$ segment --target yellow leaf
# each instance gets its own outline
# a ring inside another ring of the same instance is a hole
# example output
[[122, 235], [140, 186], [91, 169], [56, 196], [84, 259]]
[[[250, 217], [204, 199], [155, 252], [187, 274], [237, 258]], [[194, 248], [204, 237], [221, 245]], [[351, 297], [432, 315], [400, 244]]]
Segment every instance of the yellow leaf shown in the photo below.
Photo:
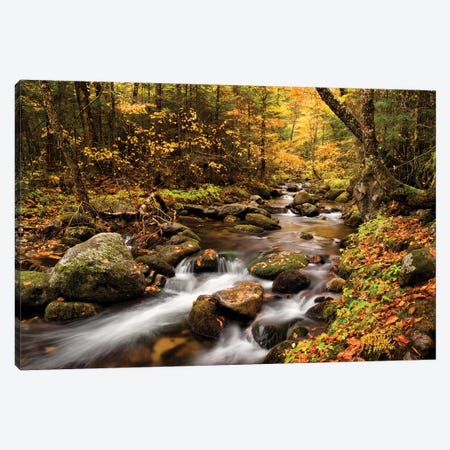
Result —
[[104, 260], [103, 258], [101, 262], [105, 264], [106, 264], [110, 261], [106, 258], [104, 258]]
[[23, 284], [23, 286], [29, 286], [33, 283], [30, 281], [24, 281]]

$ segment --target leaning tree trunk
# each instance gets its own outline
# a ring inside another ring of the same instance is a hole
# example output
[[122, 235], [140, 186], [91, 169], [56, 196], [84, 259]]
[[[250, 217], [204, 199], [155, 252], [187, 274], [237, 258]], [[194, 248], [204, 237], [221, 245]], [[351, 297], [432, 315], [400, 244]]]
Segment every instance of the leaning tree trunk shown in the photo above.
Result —
[[68, 132], [64, 129], [59, 120], [55, 109], [52, 95], [48, 81], [40, 81], [43, 101], [48, 120], [51, 130], [55, 137], [56, 145], [57, 149], [60, 150], [64, 157], [70, 172], [73, 184], [75, 196], [81, 207], [88, 212], [94, 211], [90, 205], [88, 196], [82, 180], [82, 178], [73, 149], [73, 145], [70, 139]]
[[426, 208], [435, 208], [435, 190], [432, 188], [425, 190], [415, 188], [400, 181], [388, 170], [379, 152], [375, 132], [375, 112], [373, 98], [374, 91], [370, 89], [362, 90], [361, 98], [362, 102], [361, 106], [361, 122], [356, 118], [346, 105], [340, 102], [328, 88], [316, 88], [317, 92], [321, 98], [362, 144], [364, 152], [364, 166], [359, 180], [355, 185], [353, 194], [361, 214], [366, 220], [371, 218], [378, 212], [381, 205], [391, 200], [397, 200], [411, 209]]

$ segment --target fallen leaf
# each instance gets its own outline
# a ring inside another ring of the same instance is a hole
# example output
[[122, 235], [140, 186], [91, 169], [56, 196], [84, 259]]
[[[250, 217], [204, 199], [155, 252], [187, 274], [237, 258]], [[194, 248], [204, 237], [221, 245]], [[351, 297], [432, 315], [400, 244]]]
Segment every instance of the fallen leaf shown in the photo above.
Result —
[[395, 315], [391, 316], [386, 320], [386, 325], [389, 325], [395, 323], [398, 319], [399, 318]]
[[396, 339], [396, 340], [405, 345], [409, 343], [410, 341], [407, 337], [403, 335], [399, 335]]
[[413, 315], [415, 313], [416, 309], [416, 307], [415, 306], [411, 306], [408, 311], [410, 315]]
[[24, 281], [23, 284], [23, 286], [29, 286], [33, 283], [30, 281]]
[[110, 261], [106, 258], [105, 258], [100, 261], [105, 264], [106, 264]]
[[58, 297], [56, 300], [56, 301], [61, 302], [65, 301], [64, 300], [64, 298], [62, 297]]

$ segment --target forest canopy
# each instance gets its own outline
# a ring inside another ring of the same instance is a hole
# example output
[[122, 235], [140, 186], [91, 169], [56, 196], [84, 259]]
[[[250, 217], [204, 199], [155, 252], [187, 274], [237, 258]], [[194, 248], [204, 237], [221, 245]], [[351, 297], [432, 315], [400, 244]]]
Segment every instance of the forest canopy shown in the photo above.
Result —
[[[74, 191], [80, 203], [89, 202], [89, 190], [97, 192], [103, 180], [113, 180], [123, 186], [139, 184], [147, 190], [154, 188], [197, 188], [211, 184], [221, 186], [232, 184], [241, 185], [257, 182], [272, 184], [291, 178], [315, 179], [334, 184], [354, 186], [356, 180], [366, 180], [362, 191], [374, 190], [367, 177], [374, 179], [383, 192], [380, 197], [392, 192], [395, 199], [415, 207], [429, 207], [435, 200], [427, 194], [435, 188], [435, 91], [399, 90], [330, 89], [289, 87], [66, 81], [22, 81], [17, 84], [16, 157], [16, 180], [25, 181], [30, 186], [44, 184]], [[368, 206], [361, 200], [359, 206], [365, 216], [370, 216], [378, 204]]]

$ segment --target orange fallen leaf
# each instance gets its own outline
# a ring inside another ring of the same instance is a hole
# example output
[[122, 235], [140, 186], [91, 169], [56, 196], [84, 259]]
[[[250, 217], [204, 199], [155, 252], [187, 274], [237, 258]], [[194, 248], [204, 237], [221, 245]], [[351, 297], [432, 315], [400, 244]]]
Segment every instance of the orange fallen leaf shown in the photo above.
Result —
[[403, 335], [400, 335], [395, 339], [399, 342], [405, 345], [409, 343], [410, 341], [407, 337], [402, 334]]
[[65, 301], [64, 300], [64, 298], [62, 297], [58, 297], [56, 300], [56, 301], [61, 302]]
[[410, 315], [413, 315], [415, 313], [416, 309], [416, 307], [415, 306], [411, 306], [408, 311]]
[[100, 261], [105, 264], [106, 264], [110, 261], [106, 258], [105, 258]]
[[29, 286], [33, 283], [30, 281], [24, 281], [23, 284], [23, 286]]
[[398, 319], [399, 318], [395, 315], [391, 316], [386, 320], [386, 325], [389, 325], [395, 323]]

